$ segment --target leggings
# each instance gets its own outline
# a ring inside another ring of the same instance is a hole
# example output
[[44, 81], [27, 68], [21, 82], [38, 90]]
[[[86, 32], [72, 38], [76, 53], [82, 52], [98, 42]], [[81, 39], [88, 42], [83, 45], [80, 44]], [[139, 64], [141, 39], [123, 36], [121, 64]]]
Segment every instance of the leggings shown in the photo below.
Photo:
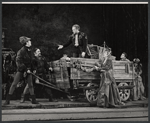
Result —
[[[23, 73], [21, 72], [17, 72], [14, 78], [14, 80], [9, 90], [9, 94], [12, 95], [17, 85], [23, 76]], [[34, 95], [34, 92], [32, 80], [32, 75], [31, 74], [27, 74], [27, 78], [25, 79], [27, 79], [27, 83], [29, 88], [30, 95]]]

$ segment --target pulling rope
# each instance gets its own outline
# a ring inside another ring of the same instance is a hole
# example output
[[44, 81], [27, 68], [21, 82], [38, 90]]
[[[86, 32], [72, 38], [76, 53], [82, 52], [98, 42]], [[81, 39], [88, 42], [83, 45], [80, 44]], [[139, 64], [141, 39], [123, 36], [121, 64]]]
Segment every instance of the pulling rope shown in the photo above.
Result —
[[50, 85], [47, 85], [43, 83], [39, 83], [39, 84], [50, 87], [51, 88], [62, 92], [65, 93], [69, 94], [69, 93], [62, 90], [58, 88], [54, 85], [46, 81], [38, 76], [31, 72], [30, 74], [31, 74], [40, 80]]
[[32, 75], [44, 82], [54, 87], [56, 87], [56, 86], [46, 81], [38, 76], [31, 72]]

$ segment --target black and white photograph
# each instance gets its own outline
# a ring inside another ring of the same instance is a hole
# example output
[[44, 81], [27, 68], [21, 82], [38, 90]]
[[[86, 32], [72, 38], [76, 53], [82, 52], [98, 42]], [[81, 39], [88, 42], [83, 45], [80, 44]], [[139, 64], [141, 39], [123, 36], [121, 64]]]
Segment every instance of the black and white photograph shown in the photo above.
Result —
[[148, 2], [23, 2], [2, 2], [1, 7], [2, 19], [1, 17], [2, 26], [1, 31], [2, 33], [1, 54], [1, 121], [51, 121], [55, 122], [90, 121], [149, 121], [148, 116], [148, 30]]

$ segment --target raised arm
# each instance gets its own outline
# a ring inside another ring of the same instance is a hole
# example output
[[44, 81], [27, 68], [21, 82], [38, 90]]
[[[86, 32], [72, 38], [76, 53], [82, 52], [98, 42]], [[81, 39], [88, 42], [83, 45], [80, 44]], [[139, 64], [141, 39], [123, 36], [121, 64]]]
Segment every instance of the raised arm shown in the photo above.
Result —
[[57, 45], [59, 46], [58, 49], [58, 50], [68, 46], [72, 43], [72, 37], [70, 35], [68, 42], [63, 45]]
[[72, 42], [72, 36], [69, 36], [68, 42], [63, 45], [63, 47], [68, 47]]

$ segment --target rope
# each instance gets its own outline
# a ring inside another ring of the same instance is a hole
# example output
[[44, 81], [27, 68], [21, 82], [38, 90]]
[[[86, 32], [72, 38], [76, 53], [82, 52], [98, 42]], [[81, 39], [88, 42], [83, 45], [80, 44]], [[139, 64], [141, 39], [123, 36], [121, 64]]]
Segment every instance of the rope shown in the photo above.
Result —
[[67, 92], [66, 92], [58, 88], [54, 85], [44, 80], [38, 76], [31, 72], [30, 74], [31, 74], [40, 80], [50, 85], [47, 85], [43, 83], [38, 83], [44, 85], [59, 91], [66, 93], [69, 93]]

